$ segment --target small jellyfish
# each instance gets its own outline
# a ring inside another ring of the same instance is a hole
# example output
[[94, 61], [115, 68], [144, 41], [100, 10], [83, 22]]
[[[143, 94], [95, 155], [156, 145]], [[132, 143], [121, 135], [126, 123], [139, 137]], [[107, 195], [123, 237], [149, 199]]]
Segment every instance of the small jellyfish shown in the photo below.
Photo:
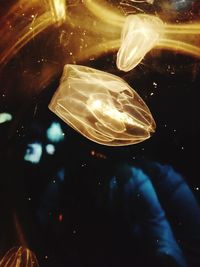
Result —
[[21, 246], [19, 247], [15, 247], [9, 250], [5, 255], [0, 262], [0, 267], [39, 267], [38, 262], [35, 255], [32, 251], [27, 248]]
[[54, 143], [58, 143], [64, 140], [64, 133], [61, 126], [58, 122], [52, 122], [52, 123], [47, 130], [46, 134], [49, 141], [53, 142]]
[[161, 19], [157, 17], [148, 15], [129, 15], [126, 19], [122, 30], [121, 37], [121, 45], [117, 54], [117, 60], [116, 64], [119, 69], [125, 71], [129, 71], [138, 65], [142, 60], [147, 53], [155, 46], [159, 39], [162, 33], [164, 25]]
[[49, 105], [50, 110], [52, 111], [70, 126], [87, 138], [97, 143], [109, 146], [121, 146], [133, 144], [140, 142], [150, 137], [151, 133], [153, 133], [155, 129], [155, 123], [150, 111], [142, 99], [124, 80], [114, 75], [102, 71], [87, 67], [78, 65], [65, 65], [60, 84]]
[[9, 113], [0, 113], [0, 124], [3, 123], [7, 122], [12, 120], [12, 115]]

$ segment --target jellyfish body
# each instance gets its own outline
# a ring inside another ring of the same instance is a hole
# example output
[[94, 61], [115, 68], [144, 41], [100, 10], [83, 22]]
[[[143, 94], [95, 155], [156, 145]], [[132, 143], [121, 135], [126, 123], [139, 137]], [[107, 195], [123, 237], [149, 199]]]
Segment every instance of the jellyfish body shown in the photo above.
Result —
[[3, 123], [7, 122], [12, 120], [12, 115], [8, 113], [4, 112], [5, 113], [0, 113], [0, 124]]
[[0, 262], [0, 267], [39, 267], [35, 254], [30, 250], [27, 248], [21, 246], [19, 247], [15, 247], [9, 250], [5, 255]]
[[117, 60], [116, 64], [119, 69], [125, 71], [129, 71], [135, 67], [141, 62], [144, 57], [156, 44], [161, 36], [164, 25], [161, 19], [154, 16], [146, 15], [131, 15], [126, 18], [122, 31], [121, 36], [121, 45], [117, 54]]
[[155, 123], [149, 109], [139, 95], [122, 79], [114, 75], [88, 67], [77, 65], [68, 65], [64, 66], [64, 70], [60, 84], [49, 105], [50, 110], [51, 110], [69, 125], [84, 136], [93, 141], [104, 145], [113, 146], [119, 146], [132, 144], [140, 142], [150, 137], [150, 135], [155, 129]]

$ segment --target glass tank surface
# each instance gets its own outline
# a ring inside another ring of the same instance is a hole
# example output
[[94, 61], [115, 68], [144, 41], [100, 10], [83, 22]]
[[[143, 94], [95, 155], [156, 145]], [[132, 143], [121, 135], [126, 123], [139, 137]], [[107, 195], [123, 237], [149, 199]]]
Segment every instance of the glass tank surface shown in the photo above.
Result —
[[199, 97], [200, 73], [200, 4], [198, 0], [36, 0], [32, 1], [22, 0], [2, 0], [0, 11], [1, 36], [0, 45], [0, 156], [1, 163], [0, 182], [1, 219], [0, 224], [0, 267], [131, 267], [156, 266], [200, 267], [200, 189], [198, 152], [200, 147]]

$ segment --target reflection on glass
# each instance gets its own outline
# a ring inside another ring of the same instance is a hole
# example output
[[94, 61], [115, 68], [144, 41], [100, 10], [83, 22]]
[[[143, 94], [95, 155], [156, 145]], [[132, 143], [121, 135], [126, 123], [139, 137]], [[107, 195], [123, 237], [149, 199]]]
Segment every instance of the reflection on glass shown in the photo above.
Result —
[[27, 148], [25, 153], [24, 160], [35, 164], [39, 163], [42, 155], [42, 147], [41, 143], [31, 143], [33, 144], [28, 144]]
[[39, 267], [35, 254], [30, 250], [27, 248], [21, 246], [19, 247], [15, 247], [11, 249], [8, 251], [0, 262], [0, 267]]
[[64, 134], [62, 130], [61, 125], [57, 122], [53, 122], [47, 130], [47, 137], [49, 140], [50, 141], [56, 143], [62, 141], [64, 138]]
[[46, 151], [49, 155], [53, 155], [55, 152], [55, 146], [52, 144], [47, 144], [46, 147]]
[[77, 65], [66, 65], [62, 76], [60, 85], [53, 97], [51, 102], [49, 108], [69, 125], [86, 137], [95, 142], [106, 145], [113, 146], [119, 146], [132, 144], [140, 142], [150, 137], [150, 133], [154, 132], [155, 128], [155, 123], [150, 111], [139, 95], [122, 79], [114, 75], [94, 69]]

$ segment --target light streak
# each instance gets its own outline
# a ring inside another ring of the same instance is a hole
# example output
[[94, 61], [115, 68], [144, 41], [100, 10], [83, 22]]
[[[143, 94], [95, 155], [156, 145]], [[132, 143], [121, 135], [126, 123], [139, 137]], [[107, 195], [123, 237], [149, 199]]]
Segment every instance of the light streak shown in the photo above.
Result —
[[0, 124], [3, 123], [7, 122], [12, 120], [12, 115], [9, 113], [5, 113], [7, 112], [3, 113], [0, 113]]
[[170, 50], [177, 52], [182, 52], [183, 54], [187, 54], [195, 57], [200, 58], [200, 48], [196, 46], [192, 45], [182, 41], [173, 40], [167, 39], [160, 39], [155, 48], [165, 49]]
[[4, 52], [2, 56], [0, 58], [0, 64], [6, 64], [13, 56], [17, 54], [19, 50], [27, 44], [33, 37], [33, 36], [36, 37], [36, 36], [50, 25], [53, 24], [50, 12], [48, 12], [44, 14], [39, 16], [35, 21], [34, 26], [32, 27], [29, 25], [24, 28], [19, 32], [18, 32], [16, 36], [13, 36], [13, 41], [11, 38], [10, 43], [11, 41], [12, 45], [7, 47]]
[[173, 24], [167, 24], [166, 23], [164, 31], [166, 35], [168, 33], [170, 34], [174, 34], [178, 35], [182, 34], [191, 35], [199, 35], [200, 33], [200, 23], [194, 23], [190, 24], [177, 24], [179, 25]]
[[49, 141], [54, 142], [52, 143], [57, 143], [62, 141], [63, 139], [64, 141], [64, 132], [62, 130], [61, 125], [57, 122], [52, 122], [52, 123], [47, 130], [46, 134]]
[[[122, 30], [127, 19], [122, 10], [115, 4], [111, 5], [108, 1], [100, 0], [66, 1], [67, 0], [35, 0], [31, 1], [23, 0], [13, 2], [0, 19], [1, 28], [0, 29], [1, 38], [0, 45], [0, 80], [2, 72], [4, 81], [2, 88], [7, 85], [4, 73], [4, 68], [13, 78], [13, 83], [24, 80], [20, 86], [20, 90], [29, 94], [39, 93], [49, 85], [54, 77], [59, 75], [62, 70], [64, 65], [68, 63], [81, 64], [83, 61], [88, 62], [108, 53], [116, 53], [122, 45], [122, 41], [120, 37]], [[128, 51], [134, 55], [134, 62], [133, 67], [140, 63], [147, 54], [154, 49], [165, 50], [169, 50], [173, 52], [185, 54], [195, 57], [200, 58], [200, 25], [199, 21], [192, 22], [181, 24], [171, 24], [165, 23], [164, 18], [160, 28], [154, 27], [151, 21], [160, 21], [159, 11], [156, 16], [152, 16], [144, 14], [146, 22], [139, 26], [135, 33], [136, 40], [134, 40], [132, 50], [130, 41]], [[8, 63], [14, 58], [14, 68], [7, 69]], [[142, 14], [135, 13], [135, 21], [141, 20]], [[127, 60], [125, 52], [121, 61]], [[139, 49], [134, 52], [136, 45]], [[142, 27], [144, 31], [138, 33]], [[144, 32], [150, 32], [146, 36]], [[151, 40], [147, 46], [147, 40]], [[151, 55], [153, 61], [154, 52]], [[10, 88], [14, 87], [11, 83]]]
[[54, 18], [56, 22], [61, 23], [65, 21], [67, 17], [66, 14], [66, 1], [64, 0], [49, 0], [50, 8], [51, 6], [52, 15]]
[[0, 266], [3, 267], [19, 267], [23, 266], [30, 267], [39, 267], [38, 262], [35, 255], [32, 251], [25, 247], [19, 246], [21, 247], [15, 247], [9, 250], [5, 255], [0, 262]]

